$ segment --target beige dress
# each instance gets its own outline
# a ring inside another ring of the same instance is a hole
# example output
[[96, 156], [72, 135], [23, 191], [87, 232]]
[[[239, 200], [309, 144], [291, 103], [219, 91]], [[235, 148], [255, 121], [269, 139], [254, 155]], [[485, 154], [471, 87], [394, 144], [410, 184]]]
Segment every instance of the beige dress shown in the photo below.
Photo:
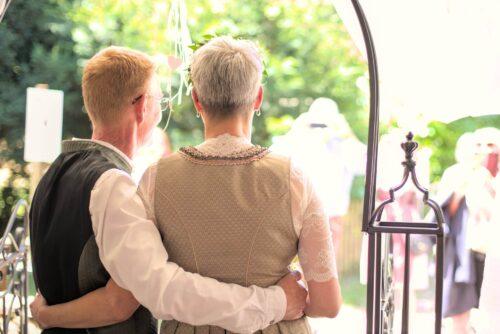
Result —
[[[316, 239], [316, 243], [325, 246], [304, 252], [301, 261], [308, 269], [306, 278], [322, 281], [336, 277], [336, 271], [331, 237], [325, 217], [312, 215], [314, 222], [301, 227], [298, 232], [294, 219], [297, 209], [292, 200], [296, 186], [291, 181], [291, 168], [289, 159], [272, 154], [266, 148], [250, 145], [243, 149], [222, 155], [193, 147], [183, 148], [177, 153], [159, 162], [154, 168], [154, 187], [148, 187], [152, 214], [161, 233], [171, 261], [175, 262], [186, 270], [217, 279], [222, 282], [238, 284], [244, 286], [256, 285], [263, 287], [274, 285], [289, 271], [288, 267], [298, 252], [302, 235], [317, 236], [321, 230], [323, 237]], [[212, 326], [193, 326], [168, 319], [162, 323], [162, 334], [229, 333], [223, 329]], [[305, 317], [295, 321], [280, 321], [259, 332], [265, 334], [305, 334], [312, 333]], [[309, 261], [308, 256], [318, 256], [318, 261]]]

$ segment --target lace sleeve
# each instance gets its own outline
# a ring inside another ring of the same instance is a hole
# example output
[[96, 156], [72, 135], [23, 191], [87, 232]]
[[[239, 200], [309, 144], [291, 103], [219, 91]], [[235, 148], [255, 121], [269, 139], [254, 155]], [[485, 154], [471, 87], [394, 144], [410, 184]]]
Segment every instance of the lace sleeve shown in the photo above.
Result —
[[327, 214], [320, 199], [314, 190], [312, 183], [300, 169], [294, 166], [292, 161], [290, 177], [292, 208], [292, 213], [295, 231], [299, 237], [298, 255], [300, 264], [303, 270], [306, 281], [311, 281], [324, 282], [334, 278], [338, 278], [336, 261], [332, 235]]

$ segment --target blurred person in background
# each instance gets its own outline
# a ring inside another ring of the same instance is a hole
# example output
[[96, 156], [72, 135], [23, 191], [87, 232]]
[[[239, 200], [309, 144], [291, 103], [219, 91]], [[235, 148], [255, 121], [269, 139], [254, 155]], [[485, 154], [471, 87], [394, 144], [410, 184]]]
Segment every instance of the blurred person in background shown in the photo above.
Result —
[[497, 320], [500, 318], [500, 285], [500, 247], [498, 244], [498, 237], [500, 234], [500, 193], [499, 158], [500, 148], [500, 132], [498, 129], [486, 128], [477, 131], [479, 139], [478, 144], [483, 154], [483, 162], [493, 178], [491, 184], [492, 198], [489, 209], [485, 214], [489, 219], [483, 238], [485, 248], [483, 249], [487, 255], [484, 268], [484, 276], [481, 294], [480, 306], [481, 326], [478, 333], [483, 334], [495, 334], [500, 332], [500, 325]]
[[335, 246], [337, 251], [341, 241], [343, 218], [348, 212], [350, 201], [352, 183], [355, 176], [364, 174], [365, 170], [366, 150], [366, 145], [360, 142], [356, 137], [344, 116], [340, 113], [336, 102], [332, 99], [321, 97], [314, 101], [307, 112], [301, 114], [294, 122], [290, 131], [284, 136], [275, 138], [271, 151], [290, 157], [297, 163], [308, 176], [325, 206], [331, 225]]
[[466, 133], [457, 140], [455, 154], [457, 163], [445, 170], [440, 184], [437, 198], [444, 213], [445, 223], [444, 281], [443, 294], [443, 318], [451, 318], [451, 333], [458, 334], [470, 333], [472, 329], [470, 325], [470, 310], [479, 306], [484, 260], [483, 246], [480, 245], [481, 234], [477, 228], [478, 217], [484, 214], [484, 207], [481, 203], [488, 202], [492, 177], [488, 169], [484, 167], [484, 156], [479, 149], [481, 141], [476, 133]]

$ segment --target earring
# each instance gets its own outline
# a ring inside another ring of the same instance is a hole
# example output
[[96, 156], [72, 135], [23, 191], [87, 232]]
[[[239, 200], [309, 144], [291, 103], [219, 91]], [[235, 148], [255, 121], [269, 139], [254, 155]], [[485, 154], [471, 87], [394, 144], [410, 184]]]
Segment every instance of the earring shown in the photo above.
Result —
[[261, 116], [261, 111], [262, 110], [258, 109], [256, 110], [255, 111], [255, 112], [257, 116]]
[[197, 111], [196, 116], [198, 118], [200, 118], [200, 114], [199, 111]]

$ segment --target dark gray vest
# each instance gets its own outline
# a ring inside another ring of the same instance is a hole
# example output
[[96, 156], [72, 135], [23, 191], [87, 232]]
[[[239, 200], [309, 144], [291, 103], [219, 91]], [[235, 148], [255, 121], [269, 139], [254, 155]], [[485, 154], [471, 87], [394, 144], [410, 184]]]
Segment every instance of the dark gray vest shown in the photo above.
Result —
[[[98, 288], [105, 286], [110, 277], [100, 261], [93, 231], [89, 208], [91, 192], [100, 176], [109, 169], [117, 168], [130, 173], [132, 168], [127, 161], [112, 149], [94, 142], [74, 140], [75, 141], [63, 141], [61, 154], [52, 164], [38, 186], [33, 199], [30, 212], [31, 243], [34, 275], [37, 286], [50, 305], [70, 301]], [[156, 322], [148, 310], [141, 306], [129, 320], [115, 325], [92, 329], [73, 330], [56, 328], [45, 330], [44, 333], [131, 333], [156, 333]]]

